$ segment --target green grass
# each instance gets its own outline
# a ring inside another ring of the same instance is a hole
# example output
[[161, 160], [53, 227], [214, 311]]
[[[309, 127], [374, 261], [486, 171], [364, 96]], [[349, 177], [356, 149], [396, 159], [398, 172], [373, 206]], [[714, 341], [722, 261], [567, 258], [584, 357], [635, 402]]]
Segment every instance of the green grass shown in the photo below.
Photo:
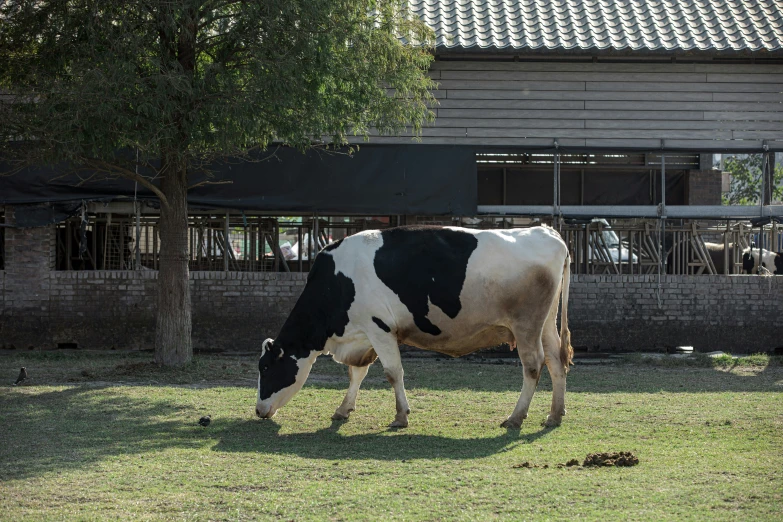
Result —
[[[255, 360], [249, 357], [200, 357], [185, 370], [162, 370], [151, 364], [149, 354], [45, 354], [20, 352], [0, 357], [0, 377], [10, 384], [23, 364], [31, 376], [27, 386], [0, 388], [0, 520], [92, 519], [303, 520], [424, 519], [428, 520], [617, 519], [650, 520], [665, 519], [782, 520], [783, 512], [783, 368], [777, 359], [757, 357], [732, 365], [653, 364], [623, 360], [615, 364], [577, 364], [569, 374], [568, 413], [561, 427], [547, 430], [540, 426], [548, 411], [552, 384], [543, 376], [527, 420], [519, 432], [499, 428], [517, 400], [522, 377], [520, 367], [453, 360], [404, 360], [411, 412], [409, 429], [391, 430], [385, 427], [394, 417], [394, 398], [376, 363], [360, 391], [358, 410], [344, 424], [329, 420], [347, 388], [346, 368], [329, 360], [319, 360], [306, 387], [271, 421], [254, 418]], [[558, 468], [556, 464], [602, 451], [633, 451], [641, 463], [632, 468]], [[197, 418], [209, 412], [214, 420], [206, 430], [196, 425]], [[513, 467], [524, 462], [540, 467]]]

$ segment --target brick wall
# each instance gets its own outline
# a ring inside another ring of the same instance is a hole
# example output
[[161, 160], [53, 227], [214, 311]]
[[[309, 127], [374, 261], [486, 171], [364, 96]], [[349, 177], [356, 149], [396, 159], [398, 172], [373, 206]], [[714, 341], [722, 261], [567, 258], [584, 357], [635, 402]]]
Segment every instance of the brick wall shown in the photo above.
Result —
[[[47, 331], [49, 312], [50, 282], [55, 260], [55, 236], [53, 227], [23, 228], [5, 228], [5, 268], [3, 275], [2, 309], [0, 311], [0, 346], [5, 338], [25, 346], [42, 347], [48, 345]], [[5, 207], [5, 223], [11, 225], [15, 224], [13, 207]]]
[[[63, 343], [77, 343], [80, 348], [131, 349], [152, 348], [154, 341], [157, 271], [125, 271], [67, 272], [53, 272], [50, 306], [50, 324], [52, 345]], [[306, 274], [223, 272], [192, 272], [190, 281], [193, 318], [193, 347], [198, 350], [255, 350], [266, 337], [275, 336], [301, 292], [306, 280]]]
[[[701, 351], [722, 350], [740, 353], [767, 350], [783, 344], [779, 320], [783, 315], [783, 277], [733, 276], [663, 276], [660, 309], [656, 293], [658, 287], [657, 276], [599, 276], [573, 275], [569, 308], [569, 319], [574, 345], [590, 349], [634, 351], [660, 349], [667, 346], [692, 345]], [[39, 331], [31, 332], [24, 319], [29, 309], [16, 306], [16, 289], [11, 292], [11, 301], [6, 301], [9, 278], [7, 272], [0, 272], [0, 284], [4, 298], [0, 326], [0, 346], [55, 348], [58, 343], [77, 343], [80, 348], [123, 349], [151, 348], [154, 340], [156, 271], [50, 272], [47, 295], [39, 295], [44, 303], [36, 313]], [[194, 347], [200, 350], [257, 350], [263, 338], [275, 336], [305, 285], [306, 274], [195, 272], [191, 274]]]
[[569, 313], [574, 345], [603, 350], [640, 351], [680, 345], [693, 345], [697, 351], [721, 350], [735, 352], [749, 352], [764, 351], [783, 345], [780, 322], [783, 315], [783, 277], [735, 276], [663, 276], [660, 290], [660, 307], [658, 301], [658, 276], [603, 276], [575, 275], [572, 279]]
[[721, 171], [711, 169], [709, 170], [689, 170], [687, 192], [687, 205], [721, 205], [722, 178]]

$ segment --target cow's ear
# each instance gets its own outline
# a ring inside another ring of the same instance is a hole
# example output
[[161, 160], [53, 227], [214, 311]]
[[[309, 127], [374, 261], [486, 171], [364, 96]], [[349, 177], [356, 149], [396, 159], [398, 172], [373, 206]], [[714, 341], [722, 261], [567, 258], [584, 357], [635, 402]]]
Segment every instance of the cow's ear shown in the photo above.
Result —
[[283, 356], [284, 355], [282, 347], [278, 347], [280, 346], [276, 347], [273, 347], [273, 349], [275, 354], [275, 358], [277, 359], [281, 359]]
[[262, 344], [262, 349], [261, 351], [262, 355], [266, 353], [273, 345], [274, 341], [270, 338], [265, 339]]

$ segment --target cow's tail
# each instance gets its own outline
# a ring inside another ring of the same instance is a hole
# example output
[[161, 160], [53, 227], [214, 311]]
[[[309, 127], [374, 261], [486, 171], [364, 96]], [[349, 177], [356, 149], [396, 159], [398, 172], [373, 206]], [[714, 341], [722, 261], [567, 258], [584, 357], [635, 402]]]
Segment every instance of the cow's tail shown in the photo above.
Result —
[[573, 353], [573, 349], [570, 342], [570, 331], [568, 327], [567, 311], [568, 307], [570, 279], [570, 255], [567, 251], [563, 269], [561, 293], [561, 314], [560, 337], [560, 359], [566, 372], [568, 372], [569, 368], [572, 363]]

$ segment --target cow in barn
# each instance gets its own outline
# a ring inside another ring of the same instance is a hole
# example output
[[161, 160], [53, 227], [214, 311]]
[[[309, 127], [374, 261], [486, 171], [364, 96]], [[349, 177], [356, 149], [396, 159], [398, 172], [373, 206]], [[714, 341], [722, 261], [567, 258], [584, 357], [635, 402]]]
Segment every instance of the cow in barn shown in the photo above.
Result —
[[750, 247], [743, 250], [742, 258], [743, 268], [743, 272], [751, 274], [757, 274], [759, 266], [759, 259], [761, 259], [761, 267], [773, 275], [783, 275], [783, 253], [779, 252], [772, 252], [768, 250], [754, 247]]
[[[725, 258], [724, 254], [726, 246], [722, 243], [714, 243], [704, 241], [705, 251], [709, 255], [716, 270], [716, 274], [724, 274]], [[762, 267], [767, 269], [771, 274], [783, 275], [783, 254], [772, 252], [767, 250], [763, 250], [761, 255], [762, 259]], [[759, 253], [760, 249], [753, 247], [743, 249], [741, 257], [742, 265], [741, 273], [746, 274], [757, 274]], [[667, 259], [667, 272], [673, 273], [674, 267], [674, 258], [673, 253], [670, 249]], [[729, 274], [733, 273], [732, 262], [734, 258], [734, 244], [729, 242]]]
[[[260, 356], [256, 415], [269, 419], [301, 389], [318, 354], [331, 354], [334, 360], [347, 365], [350, 382], [347, 394], [332, 419], [347, 419], [355, 407], [358, 390], [372, 363], [378, 358], [396, 396], [396, 415], [391, 427], [408, 426], [409, 405], [405, 393], [399, 343], [456, 357], [504, 343], [515, 344], [523, 367], [523, 386], [517, 405], [502, 426], [517, 429], [525, 417], [545, 363], [553, 382], [553, 400], [545, 425], [558, 426], [565, 412], [566, 375], [573, 355], [567, 322], [570, 258], [567, 247], [556, 231], [548, 227], [481, 231], [451, 227], [418, 227], [365, 231], [326, 246], [316, 257], [303, 291], [276, 339], [264, 340]], [[559, 335], [555, 323], [562, 294], [562, 315]]]

